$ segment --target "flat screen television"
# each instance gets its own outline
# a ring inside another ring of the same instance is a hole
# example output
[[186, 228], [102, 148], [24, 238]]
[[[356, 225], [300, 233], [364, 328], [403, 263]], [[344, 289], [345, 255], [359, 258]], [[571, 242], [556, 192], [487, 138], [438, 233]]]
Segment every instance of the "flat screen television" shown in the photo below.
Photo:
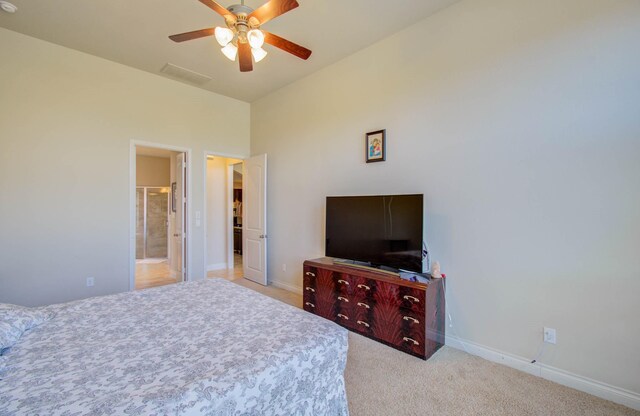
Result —
[[385, 266], [419, 273], [423, 271], [422, 258], [423, 236], [423, 194], [410, 195], [350, 196], [329, 196], [326, 201], [326, 235], [325, 256], [368, 263], [373, 266]]

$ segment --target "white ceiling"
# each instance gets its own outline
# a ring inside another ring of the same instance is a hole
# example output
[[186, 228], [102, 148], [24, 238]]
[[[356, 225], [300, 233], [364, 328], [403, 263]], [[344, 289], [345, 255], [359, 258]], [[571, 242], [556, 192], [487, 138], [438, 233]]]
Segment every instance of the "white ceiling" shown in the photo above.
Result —
[[[75, 0], [9, 0], [19, 8], [16, 14], [0, 13], [0, 26], [25, 34], [156, 74], [168, 62], [214, 78], [198, 87], [245, 101], [250, 102], [341, 59], [428, 16], [459, 0], [299, 0], [299, 7], [265, 24], [263, 28], [314, 51], [307, 62], [268, 45], [264, 45], [269, 54], [262, 62], [255, 64], [253, 72], [240, 73], [237, 62], [232, 62], [223, 56], [213, 38], [205, 38], [178, 44], [169, 40], [168, 35], [204, 28], [224, 25], [222, 17], [196, 0], [111, 0], [107, 1]], [[246, 0], [246, 5], [256, 8], [266, 0]], [[240, 0], [217, 0], [226, 8]]]

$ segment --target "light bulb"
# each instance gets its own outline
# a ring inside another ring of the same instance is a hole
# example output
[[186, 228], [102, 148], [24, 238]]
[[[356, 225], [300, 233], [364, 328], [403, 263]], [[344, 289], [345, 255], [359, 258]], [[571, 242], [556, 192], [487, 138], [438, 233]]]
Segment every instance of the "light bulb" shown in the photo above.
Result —
[[231, 61], [235, 61], [237, 54], [238, 50], [236, 46], [232, 43], [228, 43], [226, 46], [221, 49], [222, 53]]
[[262, 31], [257, 29], [251, 29], [247, 34], [247, 38], [249, 43], [252, 48], [261, 48], [264, 43], [264, 35]]
[[268, 52], [261, 48], [252, 48], [252, 54], [254, 59], [256, 63], [259, 62], [266, 57], [267, 53]]
[[224, 47], [226, 46], [233, 40], [234, 34], [232, 30], [228, 28], [218, 27], [216, 27], [214, 31], [215, 37], [217, 41], [220, 45]]

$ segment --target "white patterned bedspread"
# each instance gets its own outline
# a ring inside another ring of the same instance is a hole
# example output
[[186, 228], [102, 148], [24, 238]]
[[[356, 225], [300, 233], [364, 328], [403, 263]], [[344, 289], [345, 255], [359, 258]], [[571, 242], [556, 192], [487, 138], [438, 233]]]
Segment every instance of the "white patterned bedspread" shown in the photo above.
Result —
[[330, 322], [222, 279], [200, 281], [88, 299], [49, 307], [56, 312], [56, 317], [25, 333], [18, 343], [0, 357], [0, 415], [175, 415], [194, 414], [217, 415], [348, 415], [343, 374], [346, 362], [348, 331]]

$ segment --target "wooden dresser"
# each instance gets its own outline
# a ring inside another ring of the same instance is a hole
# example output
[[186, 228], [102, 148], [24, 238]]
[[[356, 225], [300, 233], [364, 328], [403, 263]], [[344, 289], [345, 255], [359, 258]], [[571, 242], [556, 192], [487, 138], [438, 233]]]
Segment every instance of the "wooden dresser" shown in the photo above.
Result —
[[335, 263], [330, 257], [304, 261], [303, 302], [305, 310], [335, 322], [348, 329], [402, 351], [426, 360], [444, 344], [445, 328], [445, 301], [442, 281], [437, 279], [428, 284], [407, 281], [388, 273], [373, 269]]

